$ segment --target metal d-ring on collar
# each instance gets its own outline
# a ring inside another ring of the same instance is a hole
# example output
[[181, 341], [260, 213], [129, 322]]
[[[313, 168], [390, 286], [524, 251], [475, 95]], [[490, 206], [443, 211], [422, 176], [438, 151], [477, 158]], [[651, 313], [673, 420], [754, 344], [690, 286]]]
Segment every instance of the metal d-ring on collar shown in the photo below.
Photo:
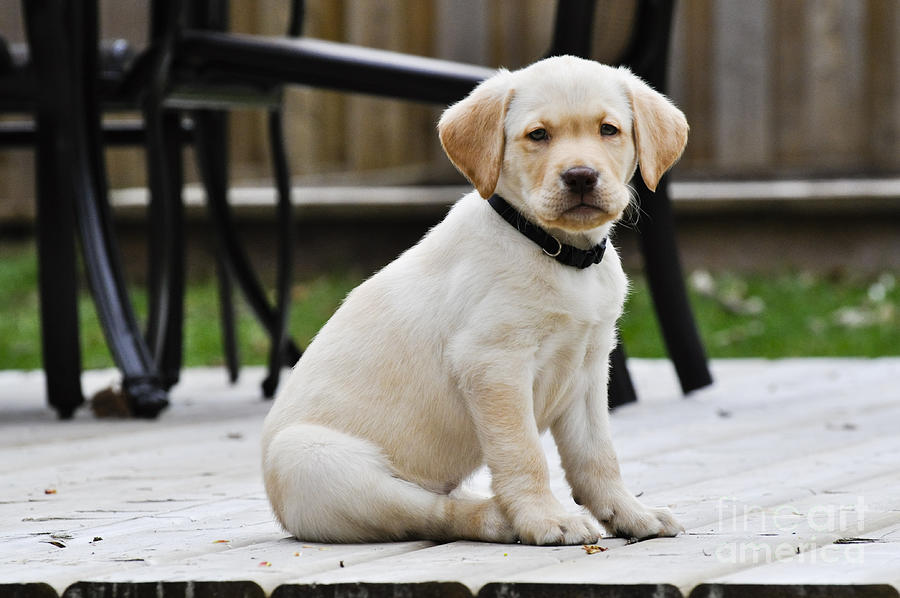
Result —
[[605, 252], [608, 238], [604, 237], [600, 243], [589, 249], [585, 250], [563, 243], [542, 228], [530, 222], [519, 212], [499, 195], [494, 194], [488, 201], [492, 208], [509, 224], [540, 247], [546, 255], [563, 264], [581, 269], [586, 268], [601, 261]]
[[555, 258], [559, 256], [562, 251], [563, 244], [557, 239], [553, 235], [549, 235], [558, 245], [557, 250], [553, 253], [548, 252], [547, 249], [542, 247], [542, 250], [547, 256]]

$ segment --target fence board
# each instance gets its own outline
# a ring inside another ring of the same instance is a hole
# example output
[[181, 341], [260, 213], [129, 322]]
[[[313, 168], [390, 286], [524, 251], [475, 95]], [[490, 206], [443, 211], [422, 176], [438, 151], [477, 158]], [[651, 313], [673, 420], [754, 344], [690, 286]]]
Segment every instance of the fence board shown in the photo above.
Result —
[[773, 29], [774, 56], [771, 63], [773, 92], [773, 140], [775, 157], [787, 168], [802, 166], [804, 156], [808, 155], [807, 149], [805, 105], [809, 100], [809, 90], [804, 77], [798, 77], [797, 73], [803, 73], [806, 60], [806, 46], [807, 28], [804, 16], [808, 8], [806, 1], [776, 2], [772, 5], [771, 22]]
[[715, 76], [713, 82], [714, 95], [715, 145], [719, 166], [729, 169], [759, 170], [769, 163], [771, 156], [771, 133], [770, 74], [768, 69], [771, 35], [768, 25], [770, 3], [766, 0], [748, 3], [742, 0], [719, 0], [713, 7], [714, 62]]
[[[428, 107], [369, 97], [353, 96], [347, 98], [347, 127], [344, 140], [350, 169], [365, 170], [394, 167], [423, 161], [423, 157], [431, 154], [432, 140], [435, 136], [433, 110]], [[417, 31], [431, 31], [434, 22], [430, 3], [408, 0], [387, 2], [371, 0], [354, 5], [353, 10], [346, 13], [345, 27], [348, 41], [365, 46], [424, 55], [433, 54], [430, 36], [412, 34]]]
[[708, 75], [712, 70], [713, 45], [712, 0], [693, 0], [678, 4], [675, 16], [672, 55], [669, 77], [670, 94], [684, 111], [692, 128], [687, 149], [682, 163], [701, 168], [712, 163], [715, 153], [712, 121], [713, 101], [712, 78]]
[[866, 71], [868, 92], [867, 101], [863, 106], [869, 117], [867, 136], [869, 140], [867, 157], [873, 169], [883, 170], [898, 169], [898, 145], [900, 141], [900, 5], [894, 0], [871, 0], [866, 26], [867, 52]]
[[865, 4], [860, 2], [846, 2], [842, 0], [814, 0], [805, 12], [809, 34], [807, 49], [808, 67], [804, 71], [809, 89], [805, 137], [809, 140], [808, 158], [815, 156], [820, 167], [855, 165], [860, 158], [865, 128], [863, 111], [854, 108], [863, 104], [862, 76], [864, 72], [862, 49], [862, 33]]

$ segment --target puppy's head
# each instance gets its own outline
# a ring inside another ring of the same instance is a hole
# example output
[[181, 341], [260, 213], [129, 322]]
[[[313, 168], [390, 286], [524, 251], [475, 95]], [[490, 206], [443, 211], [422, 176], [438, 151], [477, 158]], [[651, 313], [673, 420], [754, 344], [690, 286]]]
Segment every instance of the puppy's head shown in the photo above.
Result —
[[445, 111], [438, 125], [442, 146], [453, 164], [470, 180], [484, 199], [498, 192], [541, 225], [575, 233], [593, 229], [617, 219], [630, 202], [628, 184], [639, 162], [644, 183], [654, 191], [662, 175], [679, 159], [687, 141], [688, 125], [682, 112], [624, 67], [617, 69], [573, 56], [548, 58], [516, 72], [502, 70], [475, 88], [470, 95]]

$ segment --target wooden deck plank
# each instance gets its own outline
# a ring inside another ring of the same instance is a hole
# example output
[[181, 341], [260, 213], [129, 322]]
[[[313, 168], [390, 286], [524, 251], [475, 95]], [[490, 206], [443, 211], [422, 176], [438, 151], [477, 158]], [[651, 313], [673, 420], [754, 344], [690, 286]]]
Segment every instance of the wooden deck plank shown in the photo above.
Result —
[[[840, 443], [864, 432], [854, 420], [856, 414], [900, 403], [900, 389], [894, 380], [900, 378], [900, 369], [886, 368], [873, 381], [858, 380], [853, 376], [845, 375], [846, 381], [835, 379], [833, 388], [818, 388], [814, 382], [806, 393], [787, 390], [790, 380], [779, 383], [773, 381], [765, 385], [773, 390], [756, 390], [753, 395], [757, 399], [755, 403], [739, 398], [748, 391], [715, 390], [713, 394], [700, 394], [679, 404], [641, 405], [616, 412], [612, 428], [615, 443], [620, 459], [626, 464], [625, 476], [634, 482], [635, 472], [628, 470], [630, 462], [642, 464], [644, 473], [655, 458], [679, 454], [692, 448], [702, 450], [737, 437], [747, 438], [746, 442], [764, 444], [764, 440], [783, 436], [801, 451], [805, 445], [799, 433], [818, 437], [817, 426], [831, 426], [833, 433], [821, 433], [821, 443]], [[741, 452], [740, 457], [757, 458], [761, 451]], [[759, 379], [743, 385], [759, 389]], [[817, 450], [822, 446], [816, 441], [806, 450]], [[866, 393], [858, 392], [861, 386], [867, 389]]]
[[[644, 457], [639, 460], [622, 459], [622, 472], [628, 486], [634, 492], [650, 492], [694, 483], [739, 471], [754, 469], [777, 463], [787, 458], [812, 454], [832, 448], [852, 446], [868, 436], [890, 434], [900, 419], [900, 405], [864, 415], [857, 415], [850, 422], [842, 419], [829, 422], [813, 422], [767, 432], [738, 436], [698, 446], [690, 446], [682, 450], [674, 450]], [[853, 429], [844, 429], [844, 425], [852, 425]]]
[[[340, 546], [308, 544], [289, 539], [273, 520], [262, 489], [259, 468], [259, 433], [268, 404], [259, 399], [258, 381], [263, 371], [252, 370], [237, 387], [228, 387], [220, 370], [190, 370], [173, 397], [173, 406], [159, 422], [98, 421], [83, 412], [72, 422], [56, 422], [43, 403], [43, 378], [36, 374], [0, 374], [0, 596], [48, 598], [66, 593], [70, 598], [144, 596], [383, 595], [545, 595], [551, 582], [554, 595], [720, 595], [749, 595], [758, 576], [780, 584], [786, 593], [846, 590], [852, 582], [858, 595], [897, 595], [897, 581], [886, 574], [897, 555], [894, 542], [879, 542], [856, 577], [833, 570], [836, 586], [811, 586], [814, 570], [792, 568], [790, 549], [849, 560], [854, 545], [830, 544], [843, 533], [890, 532], [900, 525], [896, 468], [900, 445], [900, 359], [862, 360], [733, 360], [712, 362], [717, 385], [682, 399], [668, 361], [634, 360], [631, 365], [642, 401], [614, 412], [612, 426], [627, 485], [648, 505], [669, 505], [690, 531], [678, 537], [627, 545], [620, 539], [602, 539], [606, 552], [589, 555], [580, 547], [538, 547], [460, 542], [442, 545], [423, 542]], [[855, 497], [865, 497], [865, 528], [819, 530], [803, 522], [810, 513], [853, 506]], [[731, 545], [785, 552], [780, 562], [719, 562]], [[551, 439], [544, 437], [555, 492], [574, 510]], [[88, 375], [87, 389], [99, 388], [111, 379], [108, 371]], [[490, 478], [483, 470], [471, 484], [489, 491]], [[770, 529], [776, 513], [785, 529]]]
[[865, 586], [893, 587], [896, 592], [900, 587], [900, 523], [884, 528], [842, 538], [842, 542], [824, 545], [812, 551], [806, 551], [785, 559], [744, 570], [709, 581], [696, 588], [693, 594], [698, 596], [719, 595], [726, 596], [731, 593], [728, 587], [757, 585], [762, 578], [768, 583], [796, 588], [798, 594], [801, 589], [817, 586], [838, 586], [850, 584]]
[[726, 513], [761, 508], [768, 508], [812, 495], [831, 493], [843, 483], [854, 482], [887, 475], [896, 470], [897, 456], [900, 452], [900, 437], [877, 438], [855, 445], [790, 459], [749, 470], [742, 470], [729, 475], [706, 480], [686, 486], [651, 492], [641, 498], [648, 503], [669, 506], [681, 522], [689, 528], [715, 524]]

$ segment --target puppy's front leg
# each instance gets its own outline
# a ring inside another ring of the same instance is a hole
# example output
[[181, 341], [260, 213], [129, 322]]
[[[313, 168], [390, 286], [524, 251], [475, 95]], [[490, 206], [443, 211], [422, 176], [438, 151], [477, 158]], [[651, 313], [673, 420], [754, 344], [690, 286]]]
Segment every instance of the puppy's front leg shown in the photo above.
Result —
[[482, 380], [467, 398], [484, 456], [492, 474], [492, 485], [499, 504], [523, 543], [536, 544], [580, 544], [594, 542], [600, 535], [600, 528], [590, 516], [568, 514], [550, 490], [548, 468], [533, 413], [531, 389], [498, 381]]
[[640, 539], [659, 536], [674, 536], [684, 530], [667, 509], [653, 509], [643, 506], [626, 488], [621, 478], [619, 466], [610, 435], [606, 389], [607, 373], [605, 362], [598, 370], [594, 380], [599, 382], [586, 389], [551, 426], [568, 482], [578, 503], [586, 506], [609, 531], [617, 536]]

